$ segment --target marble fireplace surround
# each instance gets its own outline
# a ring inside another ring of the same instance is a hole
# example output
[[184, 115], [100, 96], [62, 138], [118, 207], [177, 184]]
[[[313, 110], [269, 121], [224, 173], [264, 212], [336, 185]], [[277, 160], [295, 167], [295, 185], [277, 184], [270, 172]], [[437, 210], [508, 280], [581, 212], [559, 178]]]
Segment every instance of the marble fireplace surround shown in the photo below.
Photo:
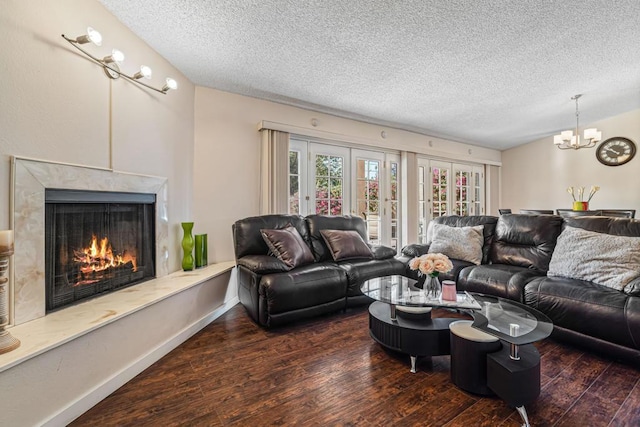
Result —
[[13, 259], [13, 324], [18, 325], [45, 316], [45, 266], [44, 251], [45, 189], [51, 188], [62, 189], [146, 193], [156, 194], [156, 277], [167, 276], [169, 267], [167, 196], [167, 178], [138, 175], [105, 169], [22, 158], [12, 156], [12, 178], [13, 182], [12, 203], [13, 208], [12, 225], [15, 235], [15, 249]]

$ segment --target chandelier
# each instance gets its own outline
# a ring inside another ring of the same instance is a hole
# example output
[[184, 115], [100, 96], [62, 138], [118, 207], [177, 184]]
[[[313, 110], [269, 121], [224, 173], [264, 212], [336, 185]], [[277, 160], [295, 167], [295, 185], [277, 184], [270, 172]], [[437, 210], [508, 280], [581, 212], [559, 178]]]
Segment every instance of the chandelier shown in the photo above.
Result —
[[570, 98], [576, 102], [576, 124], [575, 133], [571, 130], [563, 131], [558, 135], [554, 135], [554, 143], [558, 149], [572, 149], [576, 150], [582, 148], [590, 148], [595, 146], [601, 139], [602, 133], [595, 128], [584, 129], [584, 136], [582, 142], [579, 133], [579, 117], [578, 100], [582, 95], [578, 94]]

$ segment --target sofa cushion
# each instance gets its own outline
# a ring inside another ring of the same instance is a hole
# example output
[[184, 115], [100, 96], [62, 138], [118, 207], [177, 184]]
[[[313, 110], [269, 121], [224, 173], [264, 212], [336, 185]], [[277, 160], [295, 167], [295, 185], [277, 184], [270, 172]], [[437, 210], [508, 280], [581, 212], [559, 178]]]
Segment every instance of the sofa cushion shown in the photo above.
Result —
[[315, 263], [297, 268], [288, 272], [270, 274], [262, 276], [258, 289], [262, 302], [267, 305], [264, 309], [266, 313], [273, 314], [296, 310], [319, 305], [342, 299], [344, 304], [346, 294], [347, 280], [345, 270], [332, 263]]
[[514, 281], [514, 279], [521, 277], [524, 273], [535, 275], [543, 275], [543, 273], [538, 271], [529, 269], [525, 267], [505, 264], [491, 264], [474, 266], [463, 268], [459, 275], [457, 285], [459, 290], [482, 293], [512, 299], [518, 301], [523, 301], [523, 286], [527, 283], [520, 280]]
[[276, 257], [268, 255], [247, 255], [237, 260], [237, 265], [241, 265], [257, 274], [265, 274], [277, 272], [284, 272], [290, 270], [288, 266]]
[[561, 232], [563, 221], [561, 217], [550, 215], [504, 215], [499, 217], [497, 222], [494, 242], [491, 248], [490, 261], [494, 264], [501, 264], [518, 266], [535, 269], [546, 273], [558, 236]]
[[397, 254], [396, 250], [390, 247], [385, 246], [381, 245], [369, 245], [373, 256], [373, 259], [378, 260], [383, 260], [392, 258], [396, 256]]
[[554, 325], [565, 328], [587, 335], [632, 348], [640, 349], [640, 316], [638, 311], [640, 298], [629, 296], [621, 292], [591, 282], [561, 277], [540, 277], [531, 281], [525, 286], [524, 293], [525, 303], [543, 312], [553, 321]]
[[314, 258], [309, 248], [296, 229], [293, 226], [289, 225], [282, 229], [262, 229], [261, 232], [263, 238], [273, 255], [281, 261], [290, 269], [314, 262]]
[[490, 249], [493, 243], [496, 225], [498, 218], [494, 216], [460, 216], [452, 215], [434, 218], [430, 223], [437, 224], [442, 224], [454, 227], [462, 227], [482, 225], [484, 226], [483, 231], [484, 241], [482, 263], [485, 264], [489, 262]]
[[339, 261], [353, 259], [370, 259], [374, 257], [371, 250], [362, 237], [355, 230], [319, 230], [322, 236], [334, 261]]
[[549, 266], [548, 277], [558, 276], [590, 281], [620, 291], [624, 290], [627, 285], [640, 276], [640, 237], [618, 236], [607, 234], [566, 226], [558, 238], [556, 247]]
[[482, 260], [482, 249], [484, 241], [483, 234], [484, 225], [460, 227], [452, 227], [441, 224], [433, 224], [433, 238], [429, 247], [429, 253], [441, 253], [448, 256], [451, 259], [457, 259], [479, 265]]
[[365, 242], [367, 241], [366, 224], [362, 218], [355, 216], [337, 216], [315, 215], [310, 215], [305, 218], [308, 225], [310, 241], [314, 256], [317, 262], [328, 261], [332, 261], [333, 259], [329, 250], [320, 232], [322, 230], [353, 230], [358, 232]]
[[364, 281], [374, 278], [391, 275], [404, 275], [405, 265], [402, 261], [396, 258], [390, 258], [383, 260], [351, 260], [342, 262], [338, 264], [346, 272], [348, 281], [347, 294], [348, 297], [362, 295], [360, 288]]
[[304, 241], [309, 243], [309, 233], [306, 221], [303, 216], [295, 215], [274, 214], [268, 215], [250, 217], [239, 220], [232, 225], [232, 229], [234, 244], [235, 258], [239, 259], [246, 255], [268, 255], [269, 249], [261, 234], [260, 230], [265, 229], [284, 229], [288, 224], [294, 226]]

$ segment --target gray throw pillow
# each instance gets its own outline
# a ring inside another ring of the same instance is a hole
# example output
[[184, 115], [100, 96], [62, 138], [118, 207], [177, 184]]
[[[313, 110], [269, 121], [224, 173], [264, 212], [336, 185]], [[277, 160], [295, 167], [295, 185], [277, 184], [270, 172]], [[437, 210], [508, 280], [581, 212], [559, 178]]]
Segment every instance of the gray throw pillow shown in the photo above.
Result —
[[566, 226], [558, 238], [549, 266], [548, 276], [558, 276], [588, 281], [621, 291], [630, 283], [640, 276], [640, 237], [621, 236], [599, 233], [569, 226]]
[[460, 227], [453, 227], [441, 224], [434, 223], [432, 227], [432, 241], [429, 248], [429, 253], [441, 253], [448, 256], [451, 259], [463, 260], [478, 265], [482, 262], [482, 251], [484, 240], [483, 233], [484, 225]]

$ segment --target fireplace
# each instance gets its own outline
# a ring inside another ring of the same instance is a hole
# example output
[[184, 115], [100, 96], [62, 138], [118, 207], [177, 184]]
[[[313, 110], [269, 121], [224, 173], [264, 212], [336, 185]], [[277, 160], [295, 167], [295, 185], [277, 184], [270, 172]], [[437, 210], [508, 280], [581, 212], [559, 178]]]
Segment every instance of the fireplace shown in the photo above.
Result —
[[155, 212], [156, 194], [55, 189], [45, 189], [45, 296], [47, 313], [77, 302], [148, 280], [155, 277]]

